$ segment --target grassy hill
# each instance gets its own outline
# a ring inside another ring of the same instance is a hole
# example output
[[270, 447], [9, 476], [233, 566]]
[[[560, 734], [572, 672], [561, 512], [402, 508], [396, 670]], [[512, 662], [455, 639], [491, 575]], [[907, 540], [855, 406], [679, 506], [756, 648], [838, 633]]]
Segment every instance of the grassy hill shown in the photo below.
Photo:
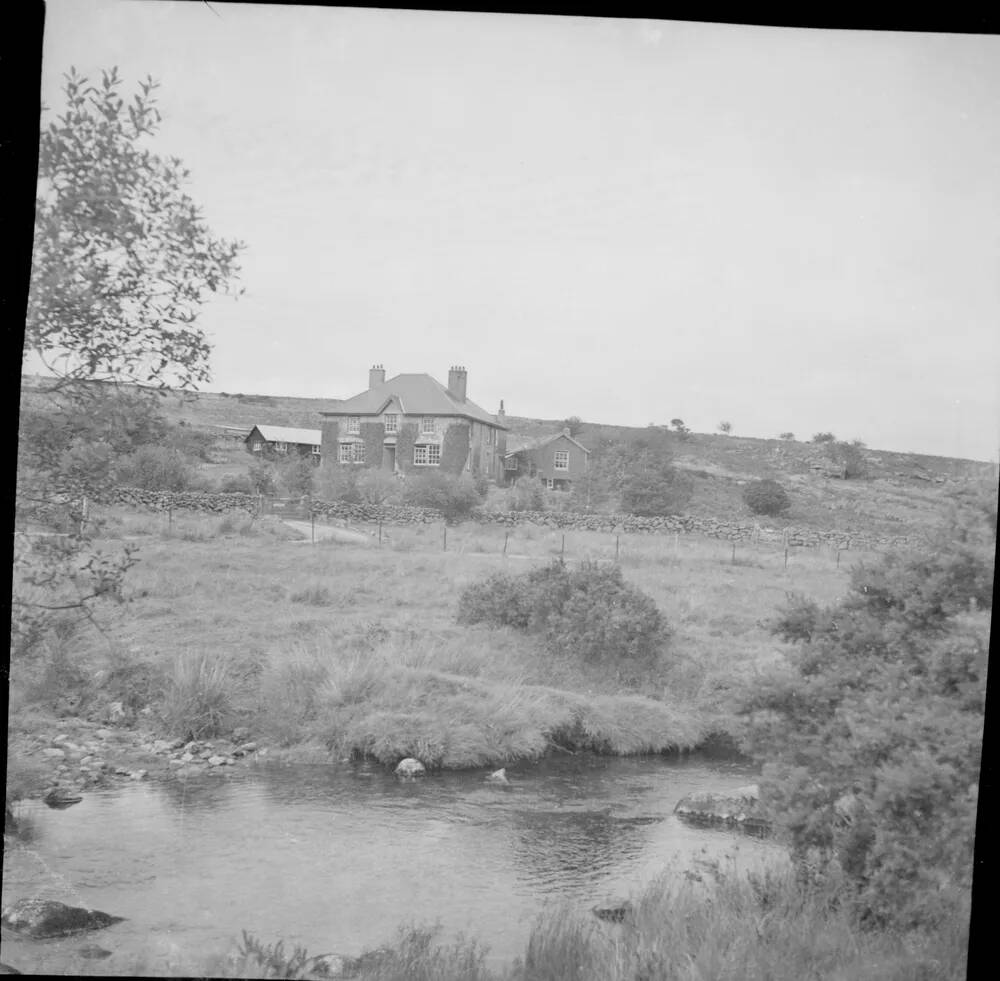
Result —
[[[610, 443], [655, 442], [673, 454], [675, 465], [689, 472], [695, 490], [686, 511], [694, 515], [752, 518], [741, 498], [745, 482], [770, 476], [787, 487], [793, 502], [791, 510], [780, 519], [769, 523], [890, 535], [918, 535], [937, 523], [956, 494], [975, 484], [996, 480], [996, 466], [991, 463], [891, 451], [865, 449], [868, 471], [866, 479], [837, 480], [822, 446], [806, 442], [694, 433], [684, 439], [664, 427], [628, 427], [583, 422], [576, 438], [594, 453]], [[161, 410], [168, 421], [217, 436], [212, 461], [204, 466], [205, 475], [213, 479], [245, 470], [247, 456], [233, 437], [257, 424], [320, 428], [320, 412], [335, 401], [242, 393], [180, 392], [167, 390], [161, 398]], [[563, 422], [512, 416], [506, 419], [512, 435], [529, 437], [561, 432]], [[41, 405], [46, 381], [28, 376], [22, 380], [22, 404]]]

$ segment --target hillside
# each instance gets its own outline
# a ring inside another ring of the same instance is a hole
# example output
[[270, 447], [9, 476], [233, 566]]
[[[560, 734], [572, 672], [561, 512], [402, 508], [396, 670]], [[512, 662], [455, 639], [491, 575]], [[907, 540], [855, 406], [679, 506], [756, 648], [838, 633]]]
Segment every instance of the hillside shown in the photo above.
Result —
[[[835, 477], [821, 446], [805, 442], [693, 433], [685, 439], [662, 427], [632, 427], [583, 423], [576, 438], [594, 453], [610, 443], [654, 442], [671, 452], [676, 466], [690, 473], [695, 491], [686, 510], [695, 515], [723, 517], [751, 517], [741, 498], [746, 481], [770, 476], [785, 485], [793, 499], [792, 509], [777, 524], [893, 535], [921, 534], [938, 522], [956, 493], [976, 483], [996, 480], [996, 466], [991, 463], [891, 451], [866, 449], [867, 479], [845, 480]], [[216, 459], [204, 468], [212, 479], [245, 469], [246, 458], [231, 437], [258, 424], [320, 428], [319, 413], [334, 400], [235, 393], [184, 393], [168, 391], [161, 398], [161, 409], [167, 420], [218, 436]], [[507, 422], [513, 436], [537, 436], [561, 431], [563, 422], [509, 416]], [[37, 378], [22, 379], [22, 404], [37, 407], [46, 382]]]

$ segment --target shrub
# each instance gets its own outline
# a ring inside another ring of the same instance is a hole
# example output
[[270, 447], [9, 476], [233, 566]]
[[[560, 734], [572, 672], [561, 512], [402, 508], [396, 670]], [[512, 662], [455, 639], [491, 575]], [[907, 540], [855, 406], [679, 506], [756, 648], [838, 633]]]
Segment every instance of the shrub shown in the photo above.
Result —
[[440, 471], [408, 477], [403, 496], [406, 503], [418, 506], [433, 508], [441, 512], [447, 524], [456, 524], [468, 517], [481, 500], [472, 478], [467, 473], [456, 477]]
[[545, 511], [546, 501], [545, 489], [540, 478], [536, 477], [523, 476], [515, 482], [508, 495], [508, 508], [513, 511]]
[[361, 503], [362, 499], [358, 484], [359, 480], [362, 475], [355, 467], [336, 464], [327, 464], [322, 467], [315, 480], [315, 491], [319, 499], [326, 501], [339, 501], [352, 504]]
[[257, 492], [256, 487], [249, 474], [242, 474], [234, 475], [230, 474], [223, 477], [220, 482], [220, 491], [224, 493], [238, 493], [253, 494]]
[[812, 442], [818, 444], [831, 443], [836, 441], [836, 436], [831, 432], [820, 432], [813, 435]]
[[133, 453], [121, 459], [115, 467], [115, 478], [119, 484], [148, 490], [183, 491], [190, 488], [193, 475], [192, 470], [178, 450], [160, 446], [142, 446]]
[[647, 468], [642, 466], [631, 470], [624, 479], [621, 491], [623, 508], [629, 513], [639, 516], [658, 516], [675, 514], [681, 511], [691, 498], [693, 486], [690, 478], [665, 461]]
[[540, 634], [551, 653], [576, 656], [589, 661], [654, 660], [668, 633], [666, 622], [650, 597], [624, 581], [620, 567], [587, 562], [571, 571], [558, 561], [520, 576], [497, 574], [480, 583], [469, 585], [459, 598], [458, 622], [511, 627]]
[[779, 438], [786, 441], [791, 441], [795, 440], [795, 434], [790, 431], [786, 431], [779, 434]]
[[858, 440], [851, 442], [836, 441], [827, 443], [827, 453], [831, 460], [841, 468], [842, 474], [845, 479], [864, 477], [867, 473], [867, 461], [863, 452], [864, 444]]
[[315, 466], [310, 458], [306, 456], [294, 456], [281, 466], [278, 477], [280, 487], [291, 497], [301, 497], [311, 495], [313, 491], [315, 471]]
[[369, 504], [380, 505], [400, 496], [400, 481], [396, 476], [384, 470], [376, 468], [368, 468], [357, 478], [355, 486], [361, 500]]
[[790, 501], [787, 494], [783, 488], [777, 481], [770, 479], [764, 479], [747, 484], [743, 493], [744, 501], [754, 514], [775, 516], [787, 511], [790, 506]]

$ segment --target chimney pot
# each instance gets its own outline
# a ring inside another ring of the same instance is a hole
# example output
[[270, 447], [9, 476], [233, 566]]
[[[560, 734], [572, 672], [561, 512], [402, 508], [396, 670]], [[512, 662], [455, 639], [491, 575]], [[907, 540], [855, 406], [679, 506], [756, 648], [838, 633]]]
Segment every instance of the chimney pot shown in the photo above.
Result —
[[458, 366], [453, 366], [449, 369], [448, 384], [448, 390], [457, 401], [462, 402], [466, 402], [467, 388], [467, 373], [464, 367]]
[[369, 372], [369, 390], [374, 389], [385, 382], [385, 371], [383, 365], [379, 364], [372, 366]]

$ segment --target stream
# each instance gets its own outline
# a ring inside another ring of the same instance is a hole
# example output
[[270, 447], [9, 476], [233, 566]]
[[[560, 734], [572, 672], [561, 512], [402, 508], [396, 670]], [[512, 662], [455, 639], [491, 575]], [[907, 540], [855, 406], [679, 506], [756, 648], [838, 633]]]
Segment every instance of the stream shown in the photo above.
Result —
[[93, 793], [67, 810], [52, 810], [39, 802], [23, 802], [16, 811], [31, 826], [31, 841], [7, 843], [3, 873], [2, 904], [33, 895], [128, 917], [125, 922], [85, 936], [42, 941], [23, 939], [4, 930], [2, 960], [25, 971], [65, 973], [83, 945], [94, 943], [113, 953], [93, 969], [122, 974], [137, 956], [151, 973], [199, 971], [209, 957], [232, 950], [245, 929], [266, 944], [284, 939], [286, 952], [301, 944], [311, 953], [354, 955], [392, 940], [399, 925], [440, 923], [445, 941], [462, 932], [488, 945], [491, 964], [522, 956], [533, 920], [545, 910], [568, 906], [579, 910], [624, 900], [669, 867], [679, 876], [697, 860], [734, 856], [739, 863], [759, 865], [778, 853], [776, 845], [733, 832], [688, 827], [671, 813], [681, 796], [700, 791], [727, 792], [756, 779], [747, 765], [695, 756], [682, 759], [575, 756], [510, 766], [508, 787], [483, 783], [484, 771], [435, 774], [403, 782], [379, 765], [260, 765], [235, 774], [159, 783], [136, 783]]

